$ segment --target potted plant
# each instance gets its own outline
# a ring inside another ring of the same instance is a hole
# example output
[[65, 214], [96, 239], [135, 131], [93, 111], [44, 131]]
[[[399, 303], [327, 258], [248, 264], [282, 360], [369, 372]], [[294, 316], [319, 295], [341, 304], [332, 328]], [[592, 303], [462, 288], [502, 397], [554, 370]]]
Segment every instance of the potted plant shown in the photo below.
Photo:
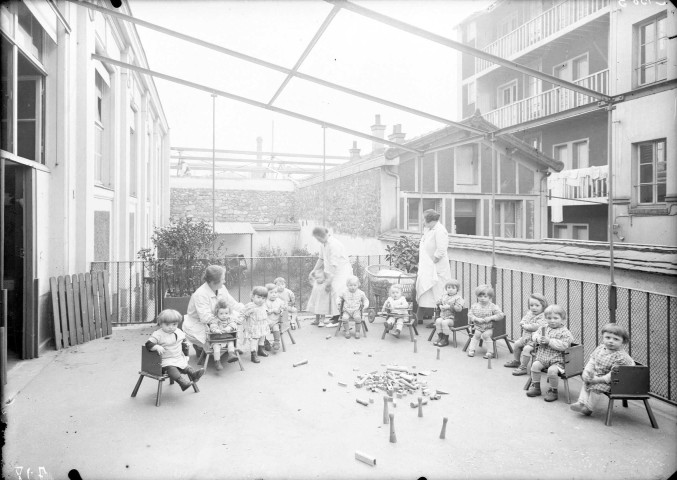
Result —
[[402, 235], [399, 240], [392, 245], [386, 246], [386, 259], [390, 264], [391, 266], [399, 269], [411, 274], [416, 274], [418, 269], [419, 255], [419, 244], [409, 237]]
[[215, 245], [218, 235], [212, 232], [212, 227], [202, 220], [195, 221], [189, 218], [175, 221], [164, 227], [156, 227], [151, 238], [154, 247], [141, 249], [136, 256], [144, 261], [148, 273], [148, 277], [153, 278], [157, 293], [156, 298], [161, 299], [162, 308], [171, 308], [186, 314], [189, 299], [193, 292], [201, 285], [204, 270], [210, 263], [219, 263], [214, 258], [214, 252], [221, 250]]

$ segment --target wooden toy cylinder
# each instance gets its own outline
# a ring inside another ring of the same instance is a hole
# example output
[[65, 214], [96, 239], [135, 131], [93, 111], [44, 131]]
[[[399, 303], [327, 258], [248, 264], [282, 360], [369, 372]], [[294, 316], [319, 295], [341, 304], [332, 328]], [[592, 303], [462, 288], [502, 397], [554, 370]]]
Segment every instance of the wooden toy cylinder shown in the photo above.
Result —
[[440, 349], [438, 346], [437, 351], [437, 360], [440, 360]]
[[422, 401], [422, 397], [418, 397], [418, 417], [423, 417]]
[[388, 400], [389, 400], [387, 396], [384, 396], [383, 399], [384, 404], [383, 411], [383, 424], [388, 424], [389, 422], [388, 402]]
[[443, 418], [443, 423], [441, 431], [439, 438], [441, 439], [445, 439], [446, 431], [446, 429], [448, 418], [446, 417]]
[[394, 414], [390, 413], [392, 414], [389, 414], [390, 428], [390, 443], [395, 443], [398, 441], [397, 440], [394, 428]]
[[417, 341], [415, 338], [414, 343], [414, 353], [417, 353]]
[[355, 454], [355, 458], [360, 461], [369, 465], [374, 466], [376, 465], [376, 461], [375, 457], [368, 455], [358, 451], [356, 451]]
[[308, 362], [308, 360], [306, 360], [296, 363], [293, 364], [293, 367], [296, 367], [307, 364]]

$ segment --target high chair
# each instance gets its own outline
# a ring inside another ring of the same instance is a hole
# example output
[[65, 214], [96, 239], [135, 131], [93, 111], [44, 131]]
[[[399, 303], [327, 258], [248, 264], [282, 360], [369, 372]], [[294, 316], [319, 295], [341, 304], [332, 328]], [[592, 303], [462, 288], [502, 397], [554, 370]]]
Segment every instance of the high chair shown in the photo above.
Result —
[[[334, 336], [337, 336], [343, 326], [343, 322], [342, 317], [343, 314], [344, 300], [342, 300], [339, 309], [339, 324], [335, 332]], [[360, 310], [360, 316], [361, 320], [360, 322], [364, 331], [364, 335], [366, 338], [368, 330], [367, 323], [365, 320], [363, 313], [363, 308], [361, 305]], [[371, 312], [367, 313], [367, 317], [370, 318]], [[370, 323], [374, 321], [370, 319]], [[357, 322], [357, 320], [354, 321]]]
[[[158, 381], [158, 386], [156, 400], [156, 406], [159, 407], [161, 403], [161, 399], [163, 382], [168, 379], [170, 380], [170, 385], [174, 383], [167, 374], [162, 372], [161, 360], [161, 356], [154, 351], [148, 351], [144, 344], [141, 348], [141, 369], [139, 372], [139, 378], [130, 397], [135, 397], [145, 376]], [[200, 392], [197, 384], [193, 383], [192, 386], [196, 394]]]
[[234, 354], [237, 359], [241, 372], [244, 370], [240, 357], [237, 351], [237, 340], [236, 333], [208, 333], [207, 341], [204, 345], [202, 353], [198, 362], [199, 365], [204, 360], [204, 369], [206, 375], [210, 354], [216, 362], [212, 345], [214, 343], [233, 343], [234, 349]]

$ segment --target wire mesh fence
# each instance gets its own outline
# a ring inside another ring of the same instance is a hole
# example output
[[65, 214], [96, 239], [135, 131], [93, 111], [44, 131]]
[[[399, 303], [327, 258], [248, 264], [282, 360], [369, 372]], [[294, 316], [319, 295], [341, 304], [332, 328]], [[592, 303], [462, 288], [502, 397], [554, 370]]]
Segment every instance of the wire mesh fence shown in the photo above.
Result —
[[[498, 268], [496, 278], [495, 301], [506, 315], [506, 329], [511, 338], [520, 338], [520, 320], [526, 314], [528, 297], [531, 292], [542, 293], [551, 304], [557, 304], [566, 309], [568, 315], [566, 325], [578, 343], [583, 345], [586, 358], [600, 342], [600, 328], [610, 321], [609, 298], [609, 289], [608, 285], [508, 269]], [[617, 292], [616, 322], [630, 332], [629, 353], [636, 362], [649, 366], [651, 374], [651, 394], [673, 403], [677, 403], [677, 394], [675, 390], [677, 359], [674, 352], [675, 309], [677, 305], [677, 297], [645, 291], [618, 287]], [[451, 260], [451, 270], [462, 286], [461, 292], [468, 304], [474, 302], [474, 289], [477, 285], [490, 282], [490, 266]]]

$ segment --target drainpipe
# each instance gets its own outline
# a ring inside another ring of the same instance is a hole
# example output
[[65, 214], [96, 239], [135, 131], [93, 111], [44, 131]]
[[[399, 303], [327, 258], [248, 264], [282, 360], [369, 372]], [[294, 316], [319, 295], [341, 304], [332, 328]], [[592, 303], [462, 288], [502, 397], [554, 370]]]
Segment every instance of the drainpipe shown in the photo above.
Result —
[[392, 166], [385, 166], [384, 170], [386, 174], [394, 178], [396, 182], [395, 189], [395, 193], [396, 215], [396, 220], [395, 218], [396, 228], [399, 224], [400, 212], [400, 203], [398, 195], [400, 188], [400, 177], [398, 174], [391, 170]]

